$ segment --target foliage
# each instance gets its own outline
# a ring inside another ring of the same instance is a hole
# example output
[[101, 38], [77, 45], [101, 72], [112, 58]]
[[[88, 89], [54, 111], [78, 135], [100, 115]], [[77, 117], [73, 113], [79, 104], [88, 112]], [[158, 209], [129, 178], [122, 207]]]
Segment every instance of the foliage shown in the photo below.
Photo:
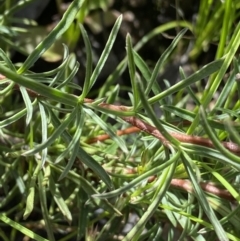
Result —
[[[74, 0], [70, 5], [59, 22], [43, 41], [39, 43], [20, 66], [12, 63], [9, 50], [14, 44], [12, 38], [17, 30], [11, 27], [11, 11], [22, 6], [20, 3], [5, 11], [1, 18], [2, 30], [5, 34], [0, 54], [1, 60], [0, 71], [1, 75], [0, 153], [1, 219], [0, 235], [3, 240], [16, 240], [20, 233], [35, 240], [118, 240], [163, 240], [163, 224], [168, 223], [167, 239], [172, 241], [176, 230], [181, 230], [180, 241], [188, 237], [195, 240], [239, 240], [239, 200], [240, 141], [238, 132], [240, 128], [239, 119], [239, 83], [236, 78], [239, 71], [240, 60], [235, 57], [240, 44], [240, 23], [236, 26], [234, 31], [227, 30], [224, 43], [225, 47], [213, 62], [207, 64], [188, 77], [180, 68], [181, 81], [163, 90], [157, 80], [159, 70], [163, 68], [188, 29], [192, 32], [194, 27], [189, 23], [182, 21], [171, 22], [156, 28], [146, 35], [134, 46], [130, 33], [126, 37], [126, 56], [105, 82], [94, 100], [87, 98], [107, 61], [121, 26], [122, 16], [118, 17], [113, 27], [97, 64], [93, 65], [93, 52], [87, 31], [81, 23], [79, 27], [85, 46], [86, 56], [86, 72], [83, 86], [79, 86], [72, 80], [80, 67], [73, 53], [69, 53], [68, 47], [63, 44], [63, 60], [59, 67], [47, 72], [37, 73], [30, 71], [30, 67], [68, 30], [82, 6], [86, 8], [87, 4], [85, 0]], [[137, 53], [150, 39], [165, 31], [179, 26], [183, 28], [160, 57], [153, 69], [149, 68], [147, 62]], [[134, 214], [140, 218], [134, 227], [122, 237], [120, 235], [128, 218]], [[131, 82], [131, 88], [116, 84], [118, 78], [126, 68], [128, 70]], [[124, 101], [129, 105], [117, 105], [123, 100], [118, 94], [123, 87], [128, 89], [129, 99]], [[204, 89], [200, 80], [209, 78], [208, 84]], [[159, 119], [154, 111], [158, 107], [162, 113]], [[190, 102], [193, 109], [187, 109]], [[80, 90], [80, 95], [76, 95], [76, 90]], [[58, 238], [61, 233], [65, 234]]]

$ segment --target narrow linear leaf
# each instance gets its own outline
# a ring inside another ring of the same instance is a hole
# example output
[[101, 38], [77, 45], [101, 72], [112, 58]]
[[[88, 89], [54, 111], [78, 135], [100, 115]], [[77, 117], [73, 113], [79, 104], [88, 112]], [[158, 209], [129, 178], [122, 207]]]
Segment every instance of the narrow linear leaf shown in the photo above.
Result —
[[[188, 93], [193, 100], [197, 106], [201, 106], [199, 105], [201, 104], [198, 98], [192, 89], [190, 85], [188, 87], [187, 85], [186, 91], [187, 89]], [[186, 76], [182, 67], [180, 67], [179, 70], [181, 78], [182, 79], [186, 79]]]
[[21, 154], [27, 156], [35, 154], [40, 151], [41, 151], [46, 148], [50, 146], [56, 139], [57, 138], [64, 132], [66, 127], [72, 122], [76, 115], [77, 108], [75, 108], [71, 114], [60, 124], [56, 127], [56, 129], [53, 133], [44, 143], [40, 144], [32, 149]]
[[[43, 106], [40, 101], [39, 104], [39, 109], [41, 118], [42, 130], [42, 143], [45, 143], [47, 140], [47, 118], [44, 106]], [[46, 148], [45, 147], [42, 151], [41, 162], [41, 167], [43, 167], [45, 163], [47, 156], [48, 149]]]
[[61, 91], [51, 87], [45, 85], [36, 81], [35, 82], [34, 76], [32, 79], [28, 77], [20, 75], [1, 65], [0, 66], [0, 73], [7, 77], [7, 78], [20, 85], [26, 88], [31, 90], [44, 97], [46, 97], [57, 102], [62, 103], [66, 105], [75, 106], [78, 102], [78, 98], [75, 96], [71, 94], [65, 93]]
[[229, 134], [231, 140], [238, 144], [240, 147], [240, 135], [238, 133], [240, 132], [235, 128], [233, 127], [231, 122], [225, 121], [224, 123], [225, 129]]
[[174, 49], [178, 43], [185, 33], [186, 33], [187, 29], [184, 29], [179, 32], [179, 33], [174, 39], [168, 48], [166, 49], [157, 62], [155, 66], [150, 79], [148, 83], [148, 85], [145, 91], [145, 94], [148, 96], [152, 88], [154, 82], [155, 82], [161, 68], [164, 64], [166, 60], [167, 60]]
[[33, 209], [34, 205], [35, 189], [36, 182], [39, 171], [40, 171], [41, 163], [39, 162], [31, 178], [28, 194], [26, 202], [26, 207], [25, 211], [23, 215], [23, 219], [26, 220], [31, 213]]
[[[147, 65], [141, 57], [137, 52], [133, 50], [134, 58], [135, 63], [138, 68], [141, 72], [141, 73], [146, 81], [149, 82], [151, 78], [151, 73]], [[155, 95], [156, 95], [162, 92], [162, 90], [159, 85], [157, 81], [154, 81], [152, 85], [152, 90]], [[168, 104], [167, 103], [165, 99], [162, 99], [159, 103], [162, 105]]]
[[20, 90], [25, 104], [27, 110], [26, 125], [30, 125], [29, 124], [32, 119], [33, 112], [33, 108], [30, 97], [29, 97], [28, 93], [24, 87], [20, 86]]
[[215, 61], [214, 61], [205, 66], [200, 70], [196, 72], [190, 76], [174, 85], [170, 87], [166, 90], [153, 97], [148, 100], [149, 104], [152, 104], [180, 90], [185, 88], [190, 85], [206, 77], [219, 70], [221, 67], [224, 61], [224, 59], [220, 59]]
[[233, 211], [234, 214], [232, 216], [232, 211], [230, 207], [229, 209], [227, 204], [228, 204], [225, 200], [212, 197], [208, 197], [207, 199], [209, 202], [212, 208], [217, 212], [223, 217], [220, 221], [221, 225], [231, 223], [238, 231], [238, 225], [237, 225], [240, 221], [239, 215], [237, 215], [238, 212]]
[[88, 196], [86, 192], [83, 188], [80, 188], [79, 194], [77, 198], [77, 206], [79, 210], [78, 223], [77, 230], [78, 228], [78, 233], [79, 241], [85, 232], [85, 227], [87, 226], [88, 218], [88, 207], [85, 205], [88, 199]]
[[161, 165], [142, 174], [134, 179], [126, 185], [117, 189], [107, 193], [97, 194], [92, 195], [93, 198], [98, 198], [102, 199], [109, 198], [113, 198], [118, 196], [125, 192], [129, 191], [130, 189], [140, 183], [144, 180], [148, 178], [149, 176], [153, 176], [159, 173], [160, 173], [166, 168], [174, 162], [176, 162], [178, 157], [178, 155], [174, 155], [171, 159], [165, 162]]
[[[219, 70], [216, 75], [214, 75], [209, 79], [207, 87], [205, 90], [201, 99], [201, 103], [205, 109], [207, 107], [212, 99], [224, 77], [231, 63], [235, 56], [240, 44], [240, 23], [238, 23], [233, 34], [231, 39], [227, 47], [226, 54], [221, 58], [223, 61], [221, 68], [219, 68]], [[199, 123], [199, 115], [196, 115], [196, 117], [194, 121], [190, 127], [188, 131], [188, 133], [192, 133], [193, 131]]]
[[211, 222], [217, 235], [220, 240], [224, 240], [228, 241], [229, 240], [227, 237], [226, 233], [223, 228], [215, 214], [206, 198], [206, 197], [203, 191], [197, 181], [197, 178], [195, 172], [192, 167], [191, 164], [191, 159], [186, 152], [182, 152], [183, 154], [183, 163], [191, 181], [196, 194], [197, 198], [203, 209], [205, 213]]
[[[172, 206], [164, 205], [160, 204], [160, 207], [164, 209], [164, 210], [167, 209], [180, 214], [181, 215], [185, 216], [186, 217], [199, 224], [204, 226], [208, 229], [210, 230], [214, 230], [214, 229], [213, 225], [207, 222], [202, 219], [199, 219], [199, 218], [192, 215], [190, 215], [186, 212], [183, 211], [176, 208], [170, 207]], [[232, 233], [226, 232], [227, 237], [231, 240], [238, 241], [239, 241], [239, 238], [234, 235], [230, 234]], [[225, 241], [224, 238], [223, 240]], [[226, 241], [228, 240], [227, 238]]]
[[230, 158], [224, 155], [222, 155], [222, 153], [217, 150], [210, 148], [209, 148], [202, 146], [186, 143], [181, 143], [181, 148], [189, 153], [197, 155], [201, 157], [205, 157], [219, 161], [225, 165], [231, 165], [235, 167], [236, 169], [240, 171], [240, 165]]
[[150, 80], [151, 76], [151, 72], [146, 63], [145, 62], [137, 52], [133, 49], [132, 51], [134, 56], [134, 61], [136, 65], [141, 72], [141, 73], [145, 79], [146, 80]]
[[13, 17], [10, 15], [12, 15], [16, 12], [24, 8], [28, 5], [32, 3], [30, 2], [33, 2], [33, 0], [21, 0], [17, 3], [19, 4], [14, 4], [11, 8], [7, 9], [4, 13], [5, 16], [9, 16]]
[[4, 89], [0, 91], [0, 96], [3, 96], [10, 92], [14, 87], [15, 83], [14, 82], [10, 82], [10, 84], [8, 80], [6, 80], [7, 85]]
[[89, 88], [91, 88], [94, 84], [100, 73], [109, 55], [116, 38], [118, 32], [122, 21], [122, 15], [120, 15], [116, 21], [109, 36], [108, 40], [101, 55], [96, 67], [95, 68], [93, 72], [90, 80], [90, 84]]
[[[76, 144], [76, 137], [73, 137], [71, 141], [65, 150], [65, 151], [62, 152], [57, 158], [54, 163], [57, 164], [66, 157], [68, 156], [66, 155], [69, 155], [72, 150], [73, 152], [74, 147]], [[77, 112], [76, 117], [77, 115], [76, 120], [78, 117], [78, 111], [77, 110], [76, 114]], [[78, 135], [77, 134], [77, 132], [75, 132], [74, 136]], [[76, 121], [77, 123], [79, 122], [77, 121]], [[79, 141], [79, 139], [77, 140]], [[77, 143], [79, 144], [79, 142]]]
[[70, 211], [63, 198], [60, 192], [60, 191], [55, 184], [55, 183], [52, 177], [50, 177], [50, 182], [49, 188], [52, 195], [55, 201], [61, 212], [68, 222], [70, 225], [72, 221], [72, 216]]
[[16, 69], [12, 62], [4, 51], [0, 48], [0, 57], [4, 62], [12, 71], [16, 72]]
[[161, 108], [169, 112], [169, 113], [173, 113], [175, 115], [180, 117], [181, 119], [190, 121], [190, 122], [194, 120], [195, 114], [195, 113], [188, 110], [184, 109], [171, 105], [163, 105], [165, 106], [161, 106]]
[[69, 6], [67, 10], [65, 12], [62, 18], [57, 25], [49, 34], [34, 50], [28, 57], [24, 63], [18, 70], [18, 74], [21, 74], [25, 72], [29, 69], [52, 44], [69, 28], [72, 22], [73, 22], [76, 15], [82, 5], [84, 1], [85, 0], [74, 0]]
[[136, 83], [136, 73], [135, 62], [133, 53], [133, 49], [130, 35], [128, 34], [127, 33], [126, 42], [127, 55], [128, 61], [128, 66], [131, 83], [132, 89], [133, 99], [133, 101], [134, 111], [139, 103], [139, 96]]
[[[26, 115], [27, 111], [27, 110], [25, 107], [24, 109], [20, 111], [8, 118], [2, 121], [0, 121], [0, 128], [3, 128], [15, 122], [21, 118], [25, 115]], [[35, 103], [33, 104], [36, 104], [36, 100]]]
[[[134, 46], [134, 50], [137, 51], [141, 49], [148, 41], [159, 34], [164, 32], [170, 29], [174, 29], [177, 27], [182, 27], [187, 28], [191, 30], [193, 29], [193, 25], [188, 22], [184, 21], [173, 21], [166, 24], [161, 25], [157, 27], [151, 31], [146, 35]], [[99, 94], [99, 96], [100, 98], [104, 96], [104, 95], [108, 89], [114, 82], [115, 80], [119, 78], [126, 68], [127, 67], [126, 60], [127, 62], [127, 57], [125, 57], [119, 64], [115, 70], [107, 79]]]
[[65, 86], [72, 81], [74, 77], [77, 73], [80, 65], [79, 62], [77, 62], [73, 69], [72, 69], [70, 74], [61, 84], [56, 87], [58, 89], [60, 89]]
[[[26, 77], [29, 77], [32, 78], [30, 77], [39, 78], [53, 76], [57, 74], [60, 70], [65, 68], [67, 65], [67, 63], [69, 59], [67, 58], [65, 58], [59, 66], [52, 70], [44, 72], [38, 73], [31, 73], [30, 71], [26, 73], [25, 74]], [[65, 44], [63, 44], [64, 48], [65, 50]]]
[[222, 144], [218, 139], [215, 133], [215, 130], [212, 128], [211, 127], [208, 122], [205, 111], [201, 105], [200, 110], [200, 112], [203, 125], [203, 127], [205, 131], [208, 135], [210, 139], [218, 150], [224, 155], [236, 163], [235, 165], [238, 164], [239, 166], [240, 162], [240, 157], [237, 156], [233, 154], [225, 148]]
[[180, 144], [180, 142], [169, 134], [157, 118], [155, 113], [153, 111], [146, 97], [143, 89], [139, 82], [137, 82], [138, 90], [140, 95], [141, 103], [147, 113], [149, 117], [155, 125], [156, 127], [166, 139], [167, 140], [172, 144], [176, 146], [179, 146]]
[[223, 105], [225, 102], [236, 80], [236, 76], [238, 72], [238, 64], [236, 59], [234, 57], [233, 61], [234, 65], [234, 70], [230, 75], [227, 81], [225, 81], [229, 84], [225, 84], [222, 91], [221, 91], [220, 95], [217, 99], [215, 104], [214, 107], [213, 111], [217, 108], [223, 107]]
[[68, 174], [68, 173], [71, 169], [73, 165], [76, 160], [77, 154], [78, 156], [79, 143], [75, 143], [75, 146], [73, 146], [71, 154], [67, 164], [60, 176], [58, 180], [59, 181], [66, 177]]
[[213, 81], [210, 80], [209, 87], [205, 89], [201, 102], [204, 107], [208, 106], [212, 98], [218, 87], [224, 78], [224, 76], [231, 63], [233, 59], [236, 54], [236, 52], [239, 48], [240, 44], [240, 23], [238, 23], [238, 24], [236, 27], [231, 40], [227, 48], [227, 54], [223, 57], [224, 61], [221, 68], [219, 70], [216, 77], [215, 77]]
[[219, 183], [224, 186], [235, 199], [239, 202], [240, 202], [240, 197], [238, 192], [234, 187], [234, 186], [229, 183], [226, 179], [226, 178], [204, 163], [203, 166], [206, 170], [208, 170], [218, 181], [219, 179]]
[[38, 177], [38, 183], [39, 183], [38, 187], [39, 193], [39, 197], [41, 208], [42, 213], [45, 224], [45, 226], [47, 233], [48, 237], [51, 241], [55, 241], [54, 235], [53, 232], [53, 226], [51, 222], [49, 213], [48, 212], [47, 201], [46, 194], [46, 190], [45, 185], [41, 185], [43, 184], [43, 175], [41, 171], [40, 170]]
[[[162, 173], [159, 178], [160, 182], [159, 181], [159, 186], [151, 203], [148, 207], [146, 211], [137, 223], [128, 234], [124, 237], [123, 241], [126, 241], [131, 240], [137, 235], [139, 235], [142, 231], [141, 229], [145, 226], [147, 222], [152, 216], [158, 207], [169, 186], [174, 173], [177, 165], [177, 161], [176, 161], [171, 164], [171, 165], [164, 169]], [[180, 152], [174, 155], [175, 159], [177, 156], [177, 160], [180, 156]]]
[[[106, 172], [99, 163], [98, 163], [89, 155], [79, 146], [78, 149], [78, 158], [86, 165], [95, 172], [98, 177], [109, 187], [107, 188], [113, 189], [113, 185], [110, 178]], [[49, 113], [51, 114], [51, 118], [53, 125], [57, 128], [60, 124], [60, 122], [53, 112], [49, 108]], [[61, 135], [65, 142], [68, 144], [71, 142], [72, 138], [70, 134], [65, 130], [64, 130]]]
[[84, 41], [86, 52], [86, 70], [84, 84], [82, 93], [79, 99], [81, 102], [85, 98], [90, 90], [90, 86], [91, 86], [90, 80], [92, 73], [92, 61], [93, 63], [92, 56], [92, 51], [91, 44], [86, 31], [83, 25], [80, 24], [81, 33]]
[[111, 126], [106, 124], [99, 116], [95, 114], [92, 110], [88, 109], [85, 108], [84, 110], [88, 115], [92, 117], [92, 118], [95, 122], [97, 124], [115, 141], [122, 150], [123, 152], [128, 153], [128, 149], [125, 143], [120, 136], [116, 135], [116, 134], [112, 127]]
[[49, 85], [49, 87], [53, 87], [57, 82], [61, 82], [61, 80], [63, 77], [65, 73], [69, 57], [69, 51], [67, 46], [65, 45], [63, 45], [64, 49], [63, 57], [63, 61], [65, 64], [57, 73], [55, 77], [52, 80]]
[[42, 237], [34, 233], [34, 232], [18, 223], [19, 222], [16, 222], [7, 217], [5, 214], [1, 213], [0, 214], [0, 220], [6, 224], [12, 227], [22, 233], [28, 237], [32, 238], [33, 240], [40, 241], [49, 241], [49, 240]]
[[70, 158], [63, 172], [60, 176], [58, 180], [60, 181], [62, 179], [67, 175], [75, 161], [78, 154], [78, 150], [80, 143], [80, 139], [82, 131], [82, 128], [84, 124], [84, 120], [85, 114], [80, 107], [76, 115], [76, 123], [77, 129], [70, 144], [69, 145], [68, 149], [72, 151], [71, 154]]
[[[70, 172], [69, 170], [69, 175], [66, 177], [68, 178], [74, 183], [77, 185], [81, 184], [81, 186], [88, 195], [90, 196], [90, 195], [98, 193], [98, 192], [88, 180], [75, 172], [71, 170]], [[105, 199], [101, 201], [101, 205], [103, 204], [106, 209], [111, 213], [111, 212], [115, 213], [120, 216], [122, 215], [120, 211], [116, 208], [109, 202]], [[57, 171], [58, 173], [62, 173], [63, 171], [63, 169], [51, 163], [49, 163], [53, 169]], [[100, 200], [97, 201], [95, 200], [97, 204], [100, 204]]]

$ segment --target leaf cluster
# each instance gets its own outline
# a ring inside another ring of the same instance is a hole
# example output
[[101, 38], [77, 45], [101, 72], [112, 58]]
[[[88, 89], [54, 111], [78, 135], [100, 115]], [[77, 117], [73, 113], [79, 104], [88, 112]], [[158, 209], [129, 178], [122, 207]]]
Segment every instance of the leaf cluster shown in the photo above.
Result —
[[[8, 50], [1, 47], [0, 54], [1, 61], [0, 68], [1, 77], [0, 102], [1, 106], [0, 123], [0, 185], [2, 190], [0, 235], [3, 240], [10, 240], [3, 229], [10, 226], [12, 241], [16, 235], [16, 230], [35, 240], [57, 240], [56, 233], [61, 232], [67, 233], [61, 240], [81, 239], [104, 240], [116, 240], [115, 235], [120, 235], [128, 218], [135, 214], [140, 218], [134, 227], [122, 237], [122, 240], [161, 240], [163, 229], [161, 224], [170, 223], [170, 227], [167, 231], [168, 240], [172, 240], [176, 229], [182, 230], [179, 240], [189, 237], [196, 240], [239, 240], [239, 172], [240, 168], [239, 107], [239, 83], [236, 78], [239, 71], [240, 60], [235, 57], [240, 44], [240, 23], [229, 36], [229, 42], [222, 55], [187, 77], [180, 67], [181, 81], [165, 89], [161, 89], [156, 77], [188, 30], [192, 31], [194, 26], [184, 21], [174, 22], [158, 27], [145, 36], [134, 46], [130, 34], [126, 35], [126, 56], [105, 82], [94, 100], [87, 98], [104, 66], [116, 39], [122, 22], [122, 15], [119, 16], [113, 27], [97, 64], [93, 66], [92, 47], [85, 27], [80, 24], [79, 28], [86, 48], [86, 72], [83, 86], [78, 86], [73, 80], [79, 68], [79, 64], [64, 44], [63, 60], [60, 66], [48, 72], [36, 73], [29, 70], [50, 46], [67, 31], [82, 7], [88, 1], [74, 0], [69, 6], [60, 21], [19, 67], [12, 63]], [[167, 30], [178, 26], [184, 27], [157, 61], [152, 70], [138, 52], [150, 39]], [[115, 83], [126, 68], [129, 73], [131, 84], [128, 94], [127, 106], [117, 105], [121, 100], [119, 93], [122, 87]], [[7, 17], [15, 8], [5, 11], [2, 23], [3, 27]], [[208, 85], [203, 89], [201, 79], [209, 79]], [[215, 192], [206, 188], [206, 182], [220, 192]], [[155, 108], [161, 109], [161, 117], [156, 116]], [[100, 229], [94, 228], [104, 220], [107, 220]], [[177, 181], [184, 183], [178, 188], [173, 184]], [[228, 194], [228, 199], [220, 194], [222, 190]], [[135, 128], [130, 134], [129, 126]], [[81, 95], [76, 95], [76, 90], [80, 90]], [[225, 86], [220, 87], [226, 77]], [[187, 109], [190, 102], [193, 108]], [[100, 141], [104, 134], [105, 141]], [[217, 93], [219, 98], [213, 99]]]

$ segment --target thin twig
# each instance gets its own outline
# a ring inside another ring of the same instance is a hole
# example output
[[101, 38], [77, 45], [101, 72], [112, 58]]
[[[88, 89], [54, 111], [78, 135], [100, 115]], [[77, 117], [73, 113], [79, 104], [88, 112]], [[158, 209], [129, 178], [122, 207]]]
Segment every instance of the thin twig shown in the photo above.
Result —
[[[168, 141], [166, 140], [159, 130], [143, 121], [135, 117], [122, 117], [123, 120], [145, 132], [157, 138], [165, 145], [169, 145]], [[202, 146], [214, 148], [214, 143], [213, 145], [212, 141], [207, 138], [205, 138], [197, 136], [191, 136], [181, 133], [174, 132], [170, 132], [168, 133], [181, 142], [186, 143], [196, 144]], [[233, 153], [237, 155], [240, 155], [240, 146], [235, 143], [231, 142], [222, 142], [222, 145], [227, 149]], [[120, 106], [109, 104], [104, 103], [100, 103], [99, 105], [100, 107], [116, 111], [128, 111], [130, 107], [124, 106]], [[39, 94], [34, 92], [34, 91], [27, 89], [28, 92], [31, 97], [39, 97]], [[89, 104], [90, 104], [94, 102], [94, 100], [90, 99], [84, 99], [84, 103]], [[102, 138], [102, 141], [107, 139], [109, 137], [105, 134], [104, 137], [96, 137], [97, 139], [100, 138], [99, 141]], [[127, 134], [128, 130], [125, 130], [125, 134], [123, 130], [119, 132], [120, 135]], [[13, 88], [19, 90], [19, 86], [16, 84]], [[4, 76], [0, 74], [0, 80], [4, 80]], [[90, 140], [89, 140], [91, 144], [94, 141]], [[134, 130], [137, 131], [137, 129]]]
[[[120, 136], [123, 135], [135, 133], [141, 131], [139, 128], [135, 127], [132, 126], [132, 127], [127, 128], [122, 130], [118, 130], [116, 133], [116, 135]], [[90, 144], [95, 143], [99, 141], [101, 141], [101, 142], [106, 140], [110, 138], [111, 137], [107, 134], [104, 134], [87, 140], [86, 143]]]
[[[149, 134], [154, 136], [160, 140], [164, 145], [168, 145], [169, 143], [168, 142], [160, 132], [159, 130], [143, 121], [138, 119], [134, 117], [123, 117], [124, 120], [132, 125], [137, 127], [143, 131], [148, 133]], [[186, 143], [196, 144], [202, 146], [214, 148], [214, 145], [211, 140], [202, 137], [196, 136], [192, 136], [181, 133], [175, 132], [169, 132], [169, 134], [173, 137], [177, 139], [181, 142]], [[232, 142], [221, 142], [224, 147], [237, 155], [240, 155], [240, 146]]]
[[[230, 192], [225, 189], [222, 189], [216, 186], [214, 183], [210, 182], [200, 182], [199, 184], [203, 190], [207, 192], [215, 195], [221, 198], [223, 198], [231, 201], [235, 201], [235, 199], [231, 194]], [[179, 188], [186, 191], [190, 193], [194, 193], [194, 189], [190, 180], [186, 179], [181, 179], [173, 178], [171, 181], [170, 186], [173, 187]], [[136, 168], [127, 168], [126, 170], [126, 174], [133, 174], [137, 173], [137, 172]], [[148, 179], [149, 184], [150, 183], [156, 180], [157, 176], [155, 174], [154, 176], [150, 176]]]
[[[135, 117], [123, 117], [121, 118], [133, 126], [123, 130], [118, 130], [116, 134], [120, 136], [121, 135], [130, 134], [136, 132], [143, 131], [159, 139], [164, 145], [168, 145], [168, 142], [160, 132], [159, 130], [143, 121]], [[215, 148], [211, 140], [197, 136], [191, 136], [181, 133], [173, 132], [169, 132], [170, 135], [182, 142], [187, 143], [195, 144], [208, 147]], [[210, 183], [200, 183], [201, 188], [208, 192], [231, 201], [235, 200], [227, 190], [221, 189]], [[171, 179], [171, 186], [180, 188], [189, 192], [194, 193], [194, 190], [190, 181], [181, 179]], [[240, 156], [240, 146], [234, 143], [230, 142], [222, 142], [222, 145], [230, 151]], [[100, 103], [99, 106], [105, 108], [117, 111], [128, 111], [130, 107], [113, 105], [104, 103]], [[97, 141], [103, 141], [109, 138], [109, 135], [105, 134], [106, 135], [101, 135], [97, 137], [87, 140], [87, 143], [93, 143]], [[39, 97], [39, 94], [31, 90], [27, 89], [28, 92], [31, 97]], [[85, 99], [84, 103], [92, 103], [95, 101], [91, 99]], [[151, 182], [155, 180], [156, 176], [151, 176], [148, 181]], [[15, 90], [19, 90], [19, 86], [16, 84], [14, 87]], [[4, 80], [4, 76], [0, 74], [0, 80]]]
[[[208, 192], [217, 196], [228, 200], [232, 201], [236, 200], [234, 198], [227, 190], [219, 188], [212, 183], [210, 183], [200, 182], [199, 184], [204, 191]], [[192, 185], [190, 181], [185, 179], [172, 179], [171, 182], [171, 186], [175, 187], [180, 188], [187, 191], [187, 192], [194, 193], [194, 190]]]

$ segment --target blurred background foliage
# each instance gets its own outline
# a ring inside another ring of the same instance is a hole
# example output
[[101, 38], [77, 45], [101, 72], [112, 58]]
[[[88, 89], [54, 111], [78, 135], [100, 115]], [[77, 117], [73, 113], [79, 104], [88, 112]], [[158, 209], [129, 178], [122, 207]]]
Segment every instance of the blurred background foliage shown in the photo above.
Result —
[[[191, 73], [199, 67], [213, 60], [223, 56], [226, 45], [239, 19], [239, 13], [240, 3], [237, 1], [209, 1], [205, 0], [197, 1], [188, 1], [174, 0], [168, 1], [160, 0], [156, 1], [138, 0], [121, 1], [115, 0], [97, 0], [95, 1], [85, 1], [82, 7], [71, 26], [60, 39], [56, 40], [55, 44], [43, 54], [42, 58], [36, 63], [32, 70], [38, 72], [50, 70], [58, 66], [62, 59], [63, 53], [62, 43], [64, 42], [75, 56], [83, 67], [86, 62], [83, 43], [81, 39], [79, 24], [85, 24], [92, 44], [95, 64], [96, 63], [107, 39], [111, 28], [119, 15], [123, 13], [123, 21], [119, 35], [115, 43], [113, 51], [109, 57], [107, 66], [103, 70], [95, 87], [100, 88], [102, 83], [116, 67], [119, 62], [125, 57], [125, 37], [128, 32], [131, 33], [133, 45], [135, 45], [146, 35], [154, 29], [160, 26], [165, 26], [167, 30], [150, 39], [144, 47], [139, 50], [139, 53], [151, 68], [179, 31], [181, 26], [180, 21], [184, 21], [191, 30], [185, 35], [186, 41], [182, 41], [172, 57], [168, 59], [169, 65], [162, 70], [158, 79], [161, 84], [165, 78], [171, 83], [175, 83], [179, 79], [178, 70], [180, 64], [187, 73]], [[1, 11], [6, 13], [2, 16], [2, 29], [1, 46], [3, 50], [10, 51], [13, 62], [23, 62], [27, 55], [32, 52], [35, 47], [53, 28], [64, 13], [70, 1], [33, 1], [22, 1], [21, 7], [15, 8], [11, 8], [16, 1], [9, 0], [1, 4]], [[129, 84], [129, 79], [126, 74], [117, 81], [127, 85]], [[78, 72], [78, 82], [82, 80], [84, 76], [84, 67]]]

